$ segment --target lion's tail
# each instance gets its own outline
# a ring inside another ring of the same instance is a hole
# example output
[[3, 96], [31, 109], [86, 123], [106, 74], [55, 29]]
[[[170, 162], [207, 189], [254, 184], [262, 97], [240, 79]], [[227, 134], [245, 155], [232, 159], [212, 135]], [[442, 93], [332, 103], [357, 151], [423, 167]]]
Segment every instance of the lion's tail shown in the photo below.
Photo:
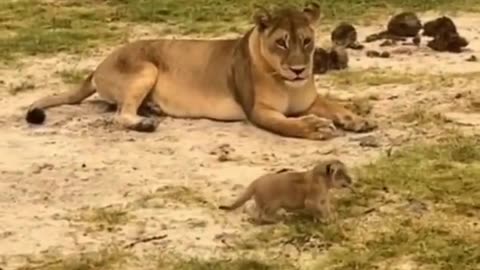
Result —
[[80, 87], [57, 95], [52, 95], [44, 97], [31, 104], [29, 108], [25, 118], [28, 123], [37, 124], [42, 124], [46, 118], [45, 109], [51, 107], [57, 106], [65, 104], [77, 104], [95, 93], [96, 90], [92, 82], [93, 76], [93, 72], [85, 79]]
[[254, 194], [255, 190], [255, 182], [253, 183], [251, 183], [243, 193], [238, 197], [234, 203], [228, 206], [227, 205], [223, 205], [219, 206], [219, 209], [224, 210], [234, 210], [240, 207], [241, 206], [250, 199], [251, 199]]

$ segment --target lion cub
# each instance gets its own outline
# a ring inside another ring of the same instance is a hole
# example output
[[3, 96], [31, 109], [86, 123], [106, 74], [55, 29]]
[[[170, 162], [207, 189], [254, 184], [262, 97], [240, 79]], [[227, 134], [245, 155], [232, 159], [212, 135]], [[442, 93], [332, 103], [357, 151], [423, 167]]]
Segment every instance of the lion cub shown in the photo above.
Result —
[[289, 171], [264, 175], [258, 178], [251, 183], [235, 202], [229, 206], [221, 205], [218, 209], [227, 210], [235, 210], [241, 206], [253, 197], [258, 209], [257, 223], [268, 224], [277, 222], [273, 216], [278, 209], [282, 208], [288, 211], [305, 209], [312, 213], [316, 222], [322, 219], [331, 220], [332, 217], [329, 196], [329, 190], [333, 188], [351, 187], [352, 179], [344, 163], [336, 159], [331, 159], [320, 162], [310, 170], [301, 172]]

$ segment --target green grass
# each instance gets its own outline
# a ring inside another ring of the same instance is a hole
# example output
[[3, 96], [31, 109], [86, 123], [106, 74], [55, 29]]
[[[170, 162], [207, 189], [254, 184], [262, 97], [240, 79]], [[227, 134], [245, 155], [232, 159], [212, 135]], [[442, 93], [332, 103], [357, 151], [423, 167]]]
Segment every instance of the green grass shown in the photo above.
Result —
[[362, 169], [360, 176], [360, 182], [370, 186], [387, 187], [417, 198], [429, 200], [435, 203], [442, 203], [462, 208], [480, 209], [480, 185], [478, 181], [480, 177], [480, 138], [467, 137], [445, 139], [436, 145], [418, 145], [406, 148], [393, 153], [390, 157], [384, 157]]
[[421, 72], [412, 73], [380, 68], [367, 68], [365, 69], [348, 69], [330, 72], [322, 77], [321, 84], [327, 84], [336, 88], [361, 89], [377, 86], [386, 85], [421, 85], [423, 90], [428, 91], [435, 90], [441, 87], [451, 87], [458, 83], [466, 84], [477, 79], [480, 73], [475, 71], [473, 72], [438, 74], [433, 74]]
[[[266, 6], [295, 5], [303, 5], [309, 0], [291, 0], [287, 1], [275, 0], [198, 0], [194, 1], [184, 0], [109, 0], [108, 3], [113, 6], [121, 8], [123, 14], [133, 21], [166, 22], [176, 25], [201, 24], [212, 22], [221, 22], [225, 23], [234, 22], [242, 22], [249, 19], [253, 4], [256, 3]], [[374, 11], [380, 9], [386, 9], [403, 8], [418, 11], [433, 9], [439, 10], [449, 10], [457, 8], [471, 8], [479, 2], [475, 0], [461, 0], [457, 1], [441, 0], [418, 1], [412, 0], [405, 1], [399, 0], [391, 0], [387, 1], [377, 0], [325, 0], [323, 1], [315, 1], [321, 6], [323, 17], [330, 20], [347, 19], [353, 19], [364, 16], [370, 11]]]
[[156, 189], [154, 193], [152, 192], [144, 195], [140, 198], [133, 202], [133, 207], [150, 208], [164, 208], [167, 202], [172, 202], [180, 204], [187, 206], [196, 206], [205, 207], [210, 209], [215, 208], [211, 202], [207, 201], [202, 193], [186, 186], [167, 186]]
[[[104, 43], [119, 43], [126, 34], [124, 23], [158, 23], [166, 32], [187, 33], [211, 33], [240, 32], [250, 25], [254, 2], [268, 6], [277, 6], [287, 4], [304, 4], [306, 0], [281, 1], [277, 0], [198, 0], [194, 1], [184, 0], [65, 0], [48, 3], [41, 0], [6, 0], [0, 2], [0, 59], [13, 60], [23, 54], [30, 55], [47, 54], [60, 52], [73, 53], [83, 53]], [[464, 10], [476, 9], [479, 5], [479, 0], [449, 0], [409, 1], [395, 0], [386, 1], [376, 0], [327, 0], [320, 2], [324, 23], [341, 20], [353, 20], [372, 16], [378, 19], [378, 14], [392, 14], [393, 10], [406, 9], [418, 11], [431, 9], [452, 11], [457, 9]]]
[[418, 107], [411, 109], [411, 110], [401, 114], [397, 117], [396, 116], [396, 120], [401, 121], [408, 123], [414, 123], [418, 125], [423, 125], [432, 123], [436, 125], [447, 122], [446, 121], [446, 120], [441, 113], [437, 113], [430, 111], [425, 108]]
[[87, 223], [93, 225], [93, 227], [89, 227], [90, 230], [99, 231], [107, 230], [108, 231], [114, 231], [118, 226], [126, 224], [133, 216], [128, 212], [126, 208], [121, 207], [117, 206], [109, 206], [105, 207], [95, 208], [91, 207], [80, 209], [79, 213], [73, 217], [73, 220]]
[[65, 1], [58, 4], [47, 4], [38, 0], [20, 0], [15, 2], [9, 1], [1, 1], [0, 6], [0, 59], [9, 60], [18, 57], [18, 53], [30, 55], [44, 54], [60, 52], [79, 53], [99, 45], [103, 42], [119, 39], [120, 33], [116, 27], [107, 24], [116, 11], [101, 4], [101, 0], [93, 7], [85, 1]]
[[88, 74], [88, 73], [92, 71], [90, 70], [68, 69], [70, 70], [63, 70], [58, 73], [64, 83], [69, 84], [79, 84], [83, 81], [84, 81]]
[[20, 267], [18, 270], [32, 270], [36, 269], [49, 270], [96, 270], [100, 269], [104, 270], [125, 269], [121, 266], [124, 265], [129, 258], [134, 256], [131, 253], [112, 244], [105, 247], [97, 251], [77, 254], [72, 256], [53, 255], [53, 254], [48, 255], [43, 262], [38, 263], [34, 263]]
[[[373, 234], [365, 240], [361, 237], [352, 237], [340, 242], [339, 248], [329, 250], [328, 260], [319, 262], [316, 267], [339, 270], [368, 269], [393, 269], [393, 264], [409, 263], [429, 269], [451, 270], [456, 269], [480, 269], [480, 234], [475, 234], [466, 222], [470, 219], [478, 220], [480, 207], [480, 145], [479, 137], [450, 136], [434, 143], [410, 145], [395, 152], [389, 156], [385, 155], [374, 162], [358, 169], [359, 179], [356, 185], [358, 194], [339, 200], [340, 218], [344, 220], [347, 231], [355, 231], [361, 215], [355, 215], [352, 209], [358, 207], [365, 209], [381, 204], [385, 205], [385, 193], [401, 196], [393, 202], [406, 202], [412, 199], [432, 205], [433, 209], [426, 210], [426, 216], [412, 218], [412, 213], [408, 210], [396, 209], [380, 215], [384, 222], [367, 234]], [[437, 215], [445, 215], [451, 219], [452, 224], [464, 224], [454, 228], [445, 223]]]
[[[326, 269], [337, 270], [390, 269], [406, 263], [415, 269], [472, 270], [480, 268], [480, 235], [473, 222], [477, 222], [480, 215], [480, 138], [452, 135], [430, 142], [420, 142], [403, 147], [370, 163], [353, 170], [358, 176], [355, 185], [356, 193], [347, 192], [332, 204], [339, 212], [338, 223], [326, 224], [312, 222], [311, 216], [297, 214], [289, 215], [283, 222], [273, 225], [243, 228], [244, 234], [228, 243], [227, 249], [217, 248], [213, 258], [205, 259], [170, 253], [151, 251], [147, 252], [148, 260], [137, 260], [157, 269], [174, 270], [231, 270], [250, 269], [254, 270], [287, 269]], [[44, 260], [53, 263], [41, 269], [53, 270], [90, 269], [114, 269], [122, 250], [99, 251], [97, 255], [81, 256], [74, 260], [62, 258]], [[158, 190], [148, 200], [158, 197], [188, 205], [204, 204], [204, 199], [192, 190], [182, 187], [166, 187]], [[89, 221], [114, 224], [125, 222], [125, 212], [109, 209], [95, 210]], [[410, 201], [422, 202], [427, 205], [421, 214], [408, 207]], [[299, 251], [287, 258], [284, 252], [286, 245], [294, 246]], [[372, 207], [377, 209], [367, 214], [361, 212]], [[309, 254], [309, 259], [303, 259], [303, 254]], [[379, 205], [386, 207], [381, 211]]]
[[[400, 225], [391, 233], [380, 233], [375, 239], [365, 242], [361, 248], [350, 246], [338, 251], [332, 252], [327, 263], [330, 269], [334, 270], [379, 269], [375, 267], [384, 266], [380, 269], [386, 269], [385, 265], [396, 261], [407, 260], [413, 262], [414, 265], [419, 265], [433, 267], [425, 269], [454, 270], [454, 269], [471, 270], [477, 269], [480, 265], [480, 245], [478, 245], [478, 237], [473, 239], [459, 237], [452, 234], [448, 229], [416, 226], [407, 221], [398, 224]], [[316, 266], [321, 268], [322, 264]]]
[[231, 259], [211, 259], [209, 260], [197, 258], [185, 259], [187, 258], [178, 257], [171, 259], [159, 258], [157, 265], [157, 269], [172, 270], [248, 270], [293, 270], [298, 269], [289, 263], [281, 260], [267, 262], [256, 259], [245, 258]]

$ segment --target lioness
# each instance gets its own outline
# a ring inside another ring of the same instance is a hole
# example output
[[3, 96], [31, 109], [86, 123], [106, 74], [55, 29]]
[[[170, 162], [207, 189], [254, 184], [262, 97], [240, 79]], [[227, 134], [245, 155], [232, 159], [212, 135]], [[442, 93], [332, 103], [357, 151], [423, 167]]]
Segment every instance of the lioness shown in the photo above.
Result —
[[140, 116], [138, 112], [139, 107], [148, 102], [156, 103], [167, 116], [190, 118], [206, 118], [224, 121], [248, 120], [257, 126], [282, 136], [322, 140], [338, 136], [343, 133], [336, 129], [334, 124], [348, 131], [365, 132], [376, 128], [376, 124], [357, 115], [338, 104], [329, 101], [319, 96], [314, 85], [312, 60], [315, 46], [315, 38], [313, 26], [319, 19], [320, 11], [318, 4], [308, 4], [301, 10], [291, 7], [277, 9], [272, 12], [264, 8], [258, 8], [254, 15], [254, 26], [241, 38], [218, 40], [170, 40], [164, 39], [142, 40], [129, 43], [113, 51], [86, 79], [78, 89], [57, 95], [45, 97], [33, 103], [29, 108], [26, 118], [29, 123], [42, 124], [45, 119], [44, 108], [66, 104], [77, 104], [96, 92], [110, 103], [117, 105], [116, 122], [129, 129], [146, 132], [153, 132], [159, 123], [155, 118]]

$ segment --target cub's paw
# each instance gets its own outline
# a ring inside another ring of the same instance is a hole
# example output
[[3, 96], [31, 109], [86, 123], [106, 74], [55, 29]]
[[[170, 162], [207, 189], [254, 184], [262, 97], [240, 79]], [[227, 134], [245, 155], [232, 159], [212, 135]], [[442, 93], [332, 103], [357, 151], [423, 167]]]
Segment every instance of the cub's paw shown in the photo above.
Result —
[[336, 123], [336, 124], [343, 129], [347, 131], [358, 132], [369, 132], [378, 128], [378, 126], [376, 122], [359, 116], [355, 116], [347, 115], [343, 117]]
[[314, 140], [325, 140], [344, 135], [342, 131], [337, 129], [332, 121], [328, 119], [319, 117], [312, 114], [299, 117], [299, 120], [302, 122], [304, 131], [305, 137], [306, 138]]

